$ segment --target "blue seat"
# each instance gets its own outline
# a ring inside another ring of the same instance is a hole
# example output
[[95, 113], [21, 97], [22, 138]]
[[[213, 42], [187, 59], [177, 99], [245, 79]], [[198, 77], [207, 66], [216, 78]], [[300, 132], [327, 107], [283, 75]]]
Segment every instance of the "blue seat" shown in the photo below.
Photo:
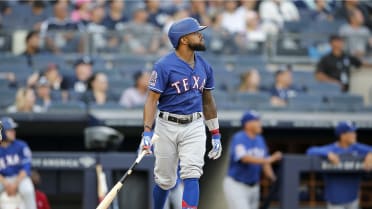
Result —
[[124, 107], [119, 105], [118, 103], [108, 102], [108, 103], [100, 105], [96, 104], [95, 104], [90, 105], [91, 110], [92, 109], [99, 110], [121, 110], [125, 109]]
[[234, 93], [235, 102], [239, 104], [244, 104], [248, 107], [246, 109], [250, 108], [251, 109], [255, 109], [259, 107], [260, 107], [260, 105], [270, 104], [270, 95], [265, 93], [258, 93], [254, 94], [248, 93], [236, 93], [235, 95]]
[[288, 104], [288, 108], [292, 110], [314, 111], [318, 110], [320, 107], [324, 105], [323, 101], [323, 97], [321, 95], [313, 94], [300, 94], [295, 97], [289, 99]]
[[346, 94], [342, 94], [340, 95], [332, 95], [326, 96], [326, 102], [332, 105], [339, 106], [349, 106], [360, 107], [364, 106], [364, 102], [363, 97], [359, 95]]
[[306, 84], [307, 93], [316, 94], [341, 94], [341, 91], [340, 86], [337, 85], [337, 84], [321, 82], [313, 82]]
[[48, 108], [48, 112], [55, 112], [59, 113], [70, 112], [81, 112], [86, 110], [86, 105], [82, 102], [77, 101], [71, 102], [72, 101], [65, 103], [61, 102], [57, 102], [50, 104], [52, 105]]

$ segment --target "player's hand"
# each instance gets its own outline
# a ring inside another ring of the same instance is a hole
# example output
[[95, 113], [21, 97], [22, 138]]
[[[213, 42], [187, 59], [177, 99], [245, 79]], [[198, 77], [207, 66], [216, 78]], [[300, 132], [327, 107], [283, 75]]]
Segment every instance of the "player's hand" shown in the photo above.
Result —
[[328, 154], [328, 159], [332, 164], [336, 165], [340, 163], [340, 159], [338, 155], [332, 152], [331, 152], [329, 153]]
[[17, 189], [18, 189], [16, 184], [7, 182], [7, 183], [4, 184], [4, 188], [8, 196], [15, 196], [17, 193]]
[[270, 163], [273, 163], [281, 160], [282, 158], [282, 153], [279, 151], [274, 152], [270, 157], [269, 160]]
[[372, 153], [368, 153], [370, 154], [367, 154], [364, 160], [364, 164], [363, 162], [364, 168], [365, 170], [370, 171], [372, 170]]
[[213, 133], [211, 142], [212, 144], [212, 149], [209, 153], [208, 156], [209, 158], [214, 160], [218, 159], [221, 155], [222, 151], [221, 138], [221, 134], [217, 133], [219, 134], [214, 134]]
[[141, 152], [145, 150], [148, 153], [146, 154], [150, 154], [152, 153], [151, 149], [152, 145], [151, 139], [152, 139], [153, 132], [149, 131], [146, 131], [144, 132], [143, 133], [139, 151]]

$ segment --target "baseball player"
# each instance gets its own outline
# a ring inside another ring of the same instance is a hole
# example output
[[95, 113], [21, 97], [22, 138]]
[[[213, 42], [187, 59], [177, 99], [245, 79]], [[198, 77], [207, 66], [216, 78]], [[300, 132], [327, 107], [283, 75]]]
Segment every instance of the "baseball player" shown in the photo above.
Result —
[[36, 209], [35, 194], [34, 188], [32, 182], [30, 178], [31, 170], [31, 152], [27, 144], [23, 141], [16, 138], [16, 134], [15, 129], [17, 125], [12, 118], [8, 117], [2, 117], [1, 120], [5, 134], [1, 142], [0, 147], [0, 192], [5, 191], [9, 196], [13, 196], [19, 193], [27, 209]]
[[224, 190], [229, 209], [258, 209], [259, 205], [260, 188], [259, 184], [262, 168], [264, 173], [271, 181], [275, 181], [276, 177], [272, 169], [271, 164], [280, 160], [282, 156], [281, 152], [276, 151], [273, 155], [269, 156], [268, 150], [264, 139], [261, 134], [262, 128], [259, 115], [254, 111], [247, 111], [243, 116], [241, 120], [242, 130], [238, 132], [233, 136], [230, 147], [230, 157], [228, 171], [227, 175], [224, 180]]
[[154, 133], [159, 136], [159, 140], [154, 143], [155, 166], [154, 171], [156, 185], [153, 191], [154, 201], [154, 209], [163, 209], [169, 190], [175, 186], [177, 179], [177, 168], [180, 164], [180, 176], [184, 184], [184, 188], [182, 204], [182, 209], [197, 209], [199, 198], [199, 179], [203, 173], [206, 137], [205, 124], [211, 133], [213, 149], [207, 154], [212, 160], [220, 157], [222, 150], [216, 107], [211, 91], [214, 87], [213, 68], [195, 51], [205, 51], [205, 46], [201, 31], [208, 26], [202, 26], [193, 18], [184, 18], [172, 24], [168, 32], [168, 36], [175, 50], [163, 57], [155, 63], [149, 83], [149, 91], [144, 109], [144, 130], [141, 142], [140, 149], [151, 152], [151, 145], [152, 130], [155, 114], [157, 115]]
[[[313, 156], [320, 156], [328, 159], [332, 164], [340, 164], [340, 156], [359, 156], [364, 158], [364, 166], [366, 170], [372, 170], [372, 147], [364, 144], [358, 143], [356, 140], [356, 132], [357, 128], [353, 123], [346, 121], [342, 121], [336, 126], [335, 133], [338, 138], [338, 141], [321, 147], [312, 147], [307, 150], [307, 154]], [[358, 201], [359, 188], [361, 181], [361, 174], [330, 173], [324, 174], [325, 194], [325, 198], [327, 202], [327, 209], [359, 209], [359, 199]]]

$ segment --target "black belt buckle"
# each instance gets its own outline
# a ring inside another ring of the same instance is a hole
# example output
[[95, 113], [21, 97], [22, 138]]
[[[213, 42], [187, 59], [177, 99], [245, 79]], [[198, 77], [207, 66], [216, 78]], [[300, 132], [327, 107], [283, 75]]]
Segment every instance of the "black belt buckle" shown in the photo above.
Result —
[[[193, 121], [193, 117], [191, 114], [189, 118], [179, 118], [172, 116], [168, 116], [167, 120], [173, 122], [180, 124], [187, 124], [192, 122]], [[159, 117], [165, 119], [163, 118], [164, 114], [165, 113], [161, 112], [159, 113]], [[199, 112], [197, 115], [197, 119], [201, 118], [201, 114]]]

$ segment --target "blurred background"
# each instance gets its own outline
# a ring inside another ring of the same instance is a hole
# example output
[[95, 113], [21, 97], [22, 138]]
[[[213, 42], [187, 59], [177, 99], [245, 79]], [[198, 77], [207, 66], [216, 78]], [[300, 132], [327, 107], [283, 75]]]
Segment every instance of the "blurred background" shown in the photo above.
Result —
[[[285, 154], [303, 154], [309, 146], [326, 144], [336, 140], [332, 130], [339, 120], [353, 120], [359, 128], [357, 140], [371, 144], [372, 124], [372, 5], [371, 1], [351, 0], [344, 1], [330, 0], [164, 0], [28, 0], [1, 0], [0, 8], [0, 116], [10, 116], [18, 123], [17, 136], [27, 142], [33, 153], [33, 167], [40, 172], [41, 181], [38, 187], [46, 193], [52, 208], [94, 208], [98, 200], [97, 189], [96, 164], [102, 165], [108, 187], [112, 186], [133, 160], [142, 134], [142, 110], [146, 95], [148, 81], [153, 62], [173, 49], [167, 37], [167, 31], [173, 22], [188, 16], [194, 17], [203, 25], [209, 26], [203, 33], [208, 50], [201, 53], [210, 63], [214, 70], [216, 88], [213, 93], [219, 110], [219, 116], [225, 152], [221, 160], [212, 162], [206, 159], [205, 174], [201, 180], [201, 208], [227, 209], [221, 184], [226, 172], [228, 157], [227, 153], [230, 138], [240, 127], [240, 117], [245, 110], [252, 109], [261, 112], [265, 138], [271, 150], [280, 150]], [[136, 173], [131, 177], [112, 208], [151, 209], [152, 166], [153, 158], [147, 157]], [[323, 187], [321, 174], [310, 171], [300, 171], [298, 194], [299, 208], [324, 208]], [[361, 208], [372, 208], [372, 187], [370, 176], [366, 174], [360, 190]], [[264, 179], [261, 184], [261, 199], [265, 201], [273, 188], [268, 181]], [[274, 192], [270, 197], [272, 208], [280, 208], [283, 197]], [[339, 53], [346, 55], [338, 60]], [[276, 173], [280, 170], [277, 164]]]

